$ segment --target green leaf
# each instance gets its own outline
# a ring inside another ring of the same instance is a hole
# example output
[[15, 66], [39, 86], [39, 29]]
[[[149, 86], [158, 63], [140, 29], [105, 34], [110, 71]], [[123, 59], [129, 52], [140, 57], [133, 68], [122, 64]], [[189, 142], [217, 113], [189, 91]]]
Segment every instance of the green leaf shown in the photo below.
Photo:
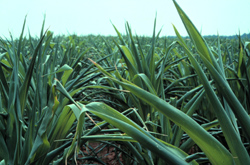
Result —
[[6, 163], [7, 161], [8, 163], [9, 157], [9, 152], [5, 142], [5, 140], [3, 135], [0, 131], [0, 147], [1, 145], [0, 150], [0, 160], [4, 159]]
[[175, 0], [173, 0], [174, 4], [175, 5], [178, 12], [187, 31], [197, 50], [203, 56], [211, 63], [217, 67], [217, 65], [216, 61], [212, 55], [212, 54], [210, 50], [211, 49], [207, 49], [207, 44], [203, 37], [201, 36], [199, 32], [193, 24], [185, 13], [180, 7]]
[[47, 106], [44, 110], [45, 114], [42, 116], [41, 120], [42, 120], [40, 125], [36, 127], [38, 128], [37, 134], [35, 138], [35, 140], [33, 144], [32, 149], [29, 154], [29, 156], [25, 164], [29, 164], [36, 160], [37, 159], [41, 158], [41, 157], [46, 155], [49, 150], [50, 146], [50, 143], [48, 142], [47, 135], [47, 129], [50, 119], [51, 121], [52, 113], [52, 112]]
[[63, 72], [64, 72], [62, 78], [61, 77], [62, 81], [62, 84], [64, 87], [69, 77], [73, 71], [73, 69], [69, 66], [66, 64], [63, 65], [63, 66], [56, 71], [56, 73]]
[[58, 147], [62, 144], [58, 142], [54, 143], [54, 140], [56, 140], [60, 139], [65, 138], [69, 130], [72, 126], [72, 125], [76, 119], [75, 115], [74, 114], [70, 109], [70, 107], [66, 106], [65, 106], [60, 114], [60, 115], [53, 130], [53, 131], [49, 137], [50, 143], [52, 144], [51, 147], [54, 148]]
[[[200, 66], [191, 53], [175, 27], [174, 28], [181, 45], [185, 50], [189, 57], [198, 75], [201, 80], [206, 92], [209, 99], [213, 107], [216, 111], [215, 112], [221, 125], [224, 135], [231, 151], [234, 159], [237, 164], [242, 163], [246, 161], [250, 163], [250, 159], [244, 146], [232, 123], [229, 118], [212, 88], [211, 87], [205, 75]], [[213, 55], [204, 40], [196, 29], [195, 27], [186, 15], [174, 0], [175, 5], [184, 24], [189, 34], [193, 41], [196, 45], [196, 48], [205, 64], [208, 68], [216, 83], [219, 86], [218, 91], [225, 91], [226, 88], [229, 96], [231, 90], [224, 77], [222, 71], [217, 64]], [[226, 100], [229, 102], [236, 101], [237, 103], [237, 98], [231, 98], [231, 100]], [[242, 110], [236, 109], [242, 113], [246, 111]], [[224, 95], [225, 98], [229, 97]], [[250, 122], [249, 118], [248, 119]]]
[[25, 107], [25, 106], [28, 93], [28, 91], [31, 79], [35, 64], [37, 55], [38, 55], [38, 51], [40, 50], [42, 43], [43, 40], [45, 36], [45, 33], [41, 38], [38, 44], [35, 49], [34, 53], [32, 57], [32, 60], [30, 64], [27, 72], [23, 83], [20, 90], [20, 100], [22, 115]]
[[179, 149], [169, 145], [165, 145], [161, 142], [156, 139], [151, 135], [140, 127], [135, 123], [117, 111], [103, 103], [100, 103], [94, 102], [85, 106], [84, 109], [91, 112], [115, 126], [127, 134], [132, 137], [143, 145], [150, 150], [155, 153], [160, 157], [167, 162], [171, 164], [187, 164], [184, 160], [185, 156], [187, 156], [187, 154], [182, 155], [184, 154]]
[[[125, 88], [135, 95], [143, 101], [147, 103], [159, 111], [171, 120], [176, 124], [190, 136], [196, 143], [205, 153], [212, 163], [213, 162], [224, 164], [233, 164], [234, 162], [232, 156], [223, 145], [207, 132], [191, 118], [187, 115], [169, 104], [163, 100], [156, 96], [140, 88], [128, 81], [124, 80], [124, 82], [122, 82], [112, 77], [110, 77], [111, 80], [117, 83]], [[105, 70], [95, 63], [96, 66], [105, 74]], [[223, 161], [220, 157], [224, 157]]]

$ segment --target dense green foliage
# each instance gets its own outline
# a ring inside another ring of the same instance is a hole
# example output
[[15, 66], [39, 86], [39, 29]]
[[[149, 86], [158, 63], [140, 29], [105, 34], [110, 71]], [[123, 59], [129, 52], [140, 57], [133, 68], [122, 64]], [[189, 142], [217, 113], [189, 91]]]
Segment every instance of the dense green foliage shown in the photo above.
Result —
[[[82, 146], [89, 147], [88, 142], [97, 141], [104, 145], [102, 149], [112, 146], [118, 156], [115, 163], [126, 164], [205, 164], [210, 162], [214, 164], [250, 164], [249, 150], [250, 130], [250, 120], [249, 116], [250, 106], [249, 94], [250, 80], [250, 43], [248, 38], [241, 39], [240, 35], [235, 38], [217, 37], [202, 37], [178, 4], [173, 1], [190, 37], [182, 38], [176, 27], [173, 27], [176, 33], [176, 37], [159, 37], [161, 32], [155, 33], [156, 23], [155, 19], [152, 37], [140, 37], [132, 34], [131, 26], [126, 22], [126, 35], [121, 35], [116, 26], [117, 37], [90, 36], [53, 36], [52, 32], [44, 29], [44, 22], [42, 28], [40, 38], [24, 37], [25, 21], [20, 39], [0, 39], [0, 157], [0, 164], [60, 164], [75, 161], [104, 163], [97, 155], [89, 156], [84, 153]], [[118, 157], [120, 153], [123, 157], [122, 163]]]

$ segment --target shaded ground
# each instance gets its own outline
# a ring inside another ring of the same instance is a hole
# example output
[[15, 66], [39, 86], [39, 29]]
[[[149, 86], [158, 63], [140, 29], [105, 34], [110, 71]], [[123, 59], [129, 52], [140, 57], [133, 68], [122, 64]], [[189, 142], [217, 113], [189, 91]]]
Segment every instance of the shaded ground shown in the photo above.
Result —
[[[123, 156], [121, 151], [120, 148], [121, 147], [120, 145], [115, 143], [116, 142], [89, 142], [82, 146], [81, 150], [77, 157], [73, 159], [75, 159], [76, 159], [77, 164], [86, 164], [105, 165], [120, 165], [124, 164], [123, 160]], [[71, 160], [69, 163], [70, 165], [72, 164], [76, 164], [75, 161], [76, 160]]]

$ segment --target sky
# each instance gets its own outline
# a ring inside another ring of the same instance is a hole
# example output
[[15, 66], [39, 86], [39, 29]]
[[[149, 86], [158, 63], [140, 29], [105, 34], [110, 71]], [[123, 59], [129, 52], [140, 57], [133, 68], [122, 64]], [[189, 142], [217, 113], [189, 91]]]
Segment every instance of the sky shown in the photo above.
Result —
[[[141, 36], [152, 36], [154, 21], [155, 17], [157, 21], [157, 26], [156, 30], [158, 31], [162, 28], [161, 36], [175, 36], [172, 24], [176, 27], [182, 36], [186, 36], [187, 33], [176, 10], [172, 0], [96, 0], [11, 0], [0, 0], [0, 22], [0, 37], [8, 37], [10, 32], [15, 38], [20, 35], [25, 16], [27, 15], [25, 33], [27, 36], [29, 30], [32, 36], [39, 36], [43, 21], [45, 17], [45, 28], [50, 30], [56, 35], [60, 34], [71, 35], [71, 34], [84, 35], [92, 34], [97, 35], [117, 35], [112, 25], [112, 22], [122, 34], [125, 34], [125, 24], [127, 20], [134, 34]], [[202, 35], [217, 35], [217, 31], [221, 35], [233, 35], [241, 33], [250, 33], [250, 22], [249, 18], [250, 12], [250, 0], [176, 0], [180, 6], [188, 16]]]

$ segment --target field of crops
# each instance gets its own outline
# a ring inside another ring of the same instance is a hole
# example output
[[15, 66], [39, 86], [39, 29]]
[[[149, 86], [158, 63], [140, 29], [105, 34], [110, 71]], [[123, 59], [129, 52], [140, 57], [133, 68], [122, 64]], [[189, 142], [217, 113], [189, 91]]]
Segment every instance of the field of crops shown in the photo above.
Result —
[[250, 90], [250, 39], [238, 37], [233, 38], [219, 37], [203, 38], [178, 4], [174, 1], [177, 10], [190, 37], [182, 38], [177, 29], [173, 26], [177, 37], [159, 37], [160, 33], [155, 31], [156, 24], [155, 20], [152, 38], [133, 35], [129, 23], [126, 24], [126, 35], [121, 35], [114, 25], [114, 29], [117, 33], [117, 37], [92, 36], [53, 36], [52, 32], [45, 29], [43, 23], [40, 38], [24, 37], [25, 22], [19, 39], [0, 38], [0, 164], [77, 164], [163, 164], [217, 164], [222, 165], [239, 164], [243, 165], [250, 164], [249, 148], [250, 132], [250, 102], [249, 98]]

